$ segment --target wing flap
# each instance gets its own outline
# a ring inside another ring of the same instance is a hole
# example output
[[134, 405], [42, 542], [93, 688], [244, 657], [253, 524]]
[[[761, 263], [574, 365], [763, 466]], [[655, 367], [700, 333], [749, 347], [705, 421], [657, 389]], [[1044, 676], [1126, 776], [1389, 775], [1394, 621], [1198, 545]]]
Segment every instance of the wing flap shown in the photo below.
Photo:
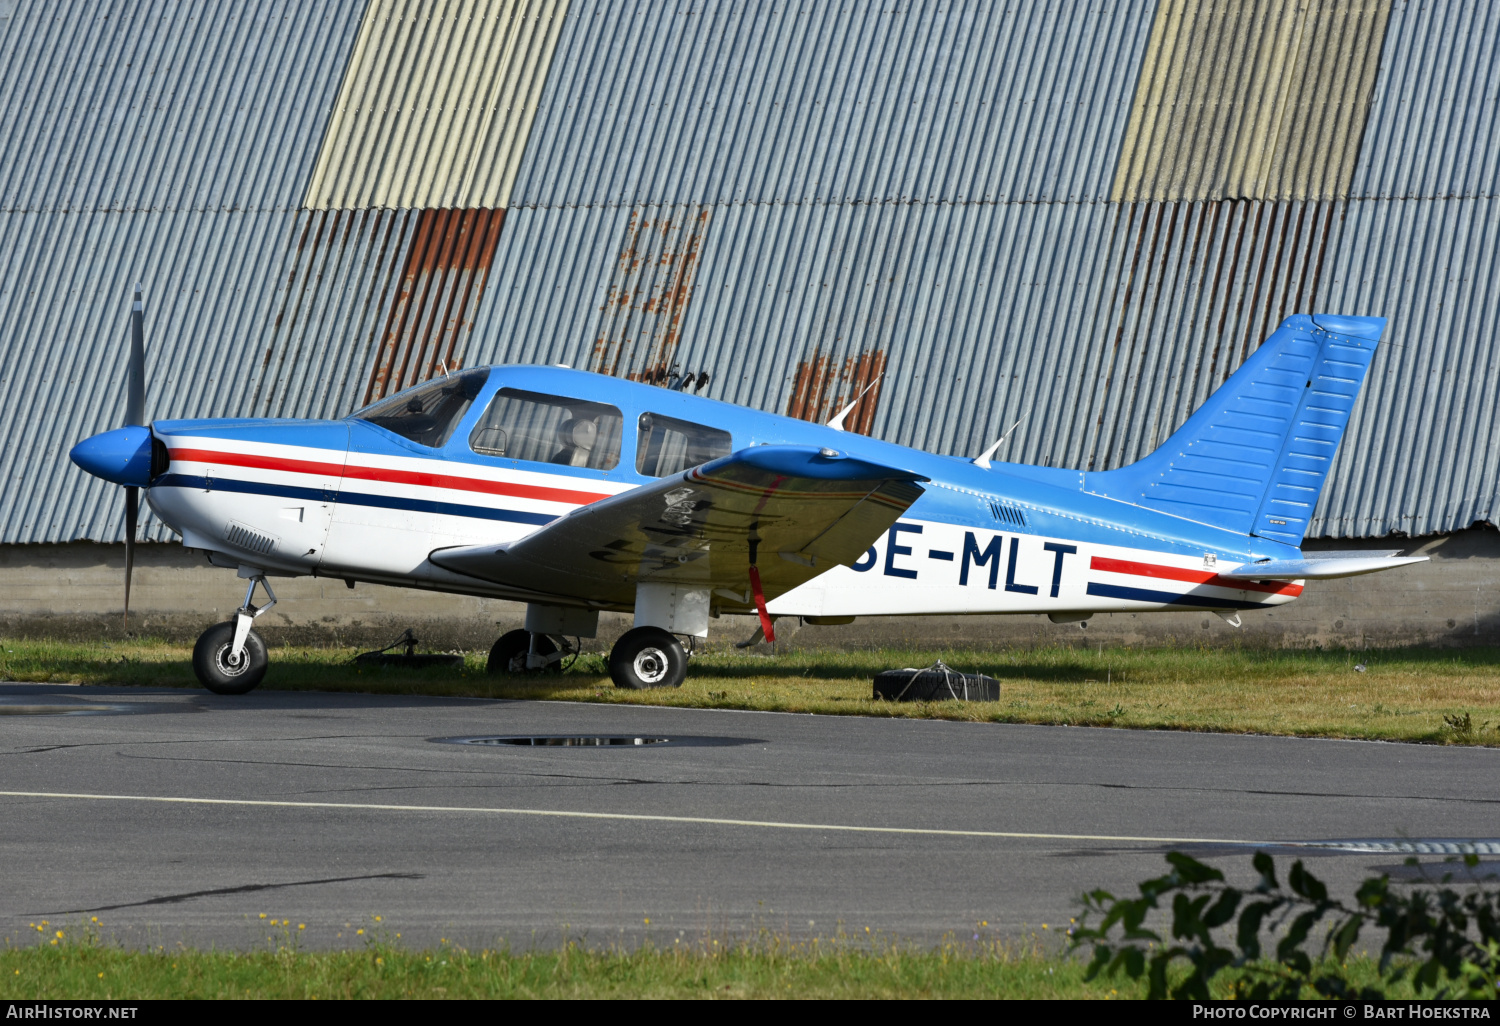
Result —
[[921, 476], [824, 449], [799, 446], [759, 446], [577, 509], [515, 543], [436, 550], [429, 558], [438, 566], [481, 579], [613, 605], [632, 605], [636, 585], [642, 581], [700, 589], [725, 589], [745, 598], [730, 605], [750, 605], [748, 567], [757, 564], [768, 601], [833, 567], [856, 560], [923, 493]]

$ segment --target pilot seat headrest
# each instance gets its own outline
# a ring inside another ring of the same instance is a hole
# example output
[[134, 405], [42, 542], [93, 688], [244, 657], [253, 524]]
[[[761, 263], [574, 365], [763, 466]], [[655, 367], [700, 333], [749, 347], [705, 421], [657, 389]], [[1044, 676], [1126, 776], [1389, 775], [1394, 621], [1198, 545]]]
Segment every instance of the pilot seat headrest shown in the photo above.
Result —
[[597, 436], [597, 425], [594, 421], [589, 419], [573, 418], [566, 421], [560, 426], [558, 433], [559, 439], [564, 445], [586, 450], [592, 450]]

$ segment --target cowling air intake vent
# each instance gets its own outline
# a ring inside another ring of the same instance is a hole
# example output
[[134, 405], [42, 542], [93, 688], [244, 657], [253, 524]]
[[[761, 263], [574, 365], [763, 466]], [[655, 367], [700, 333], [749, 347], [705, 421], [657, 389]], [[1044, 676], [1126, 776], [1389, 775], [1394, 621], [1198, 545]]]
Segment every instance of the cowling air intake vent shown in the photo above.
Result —
[[270, 553], [277, 540], [271, 536], [246, 525], [231, 520], [226, 527], [226, 541], [231, 545], [258, 554]]

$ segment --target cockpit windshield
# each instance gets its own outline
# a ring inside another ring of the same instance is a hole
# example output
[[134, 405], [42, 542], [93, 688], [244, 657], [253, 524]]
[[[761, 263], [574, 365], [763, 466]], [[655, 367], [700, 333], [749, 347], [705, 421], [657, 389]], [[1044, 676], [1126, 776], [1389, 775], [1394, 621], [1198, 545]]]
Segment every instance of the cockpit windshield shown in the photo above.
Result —
[[489, 369], [477, 369], [450, 374], [412, 388], [354, 413], [353, 418], [368, 421], [418, 444], [435, 448], [444, 446], [488, 379]]

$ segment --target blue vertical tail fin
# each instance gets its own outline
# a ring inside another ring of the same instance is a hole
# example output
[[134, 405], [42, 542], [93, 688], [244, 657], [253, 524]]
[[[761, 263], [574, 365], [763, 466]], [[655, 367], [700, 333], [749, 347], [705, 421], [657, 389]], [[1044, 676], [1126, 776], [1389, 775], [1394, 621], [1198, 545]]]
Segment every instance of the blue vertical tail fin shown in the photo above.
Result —
[[1085, 474], [1084, 490], [1236, 532], [1300, 545], [1386, 322], [1384, 318], [1317, 314], [1290, 316], [1159, 449], [1129, 467]]

